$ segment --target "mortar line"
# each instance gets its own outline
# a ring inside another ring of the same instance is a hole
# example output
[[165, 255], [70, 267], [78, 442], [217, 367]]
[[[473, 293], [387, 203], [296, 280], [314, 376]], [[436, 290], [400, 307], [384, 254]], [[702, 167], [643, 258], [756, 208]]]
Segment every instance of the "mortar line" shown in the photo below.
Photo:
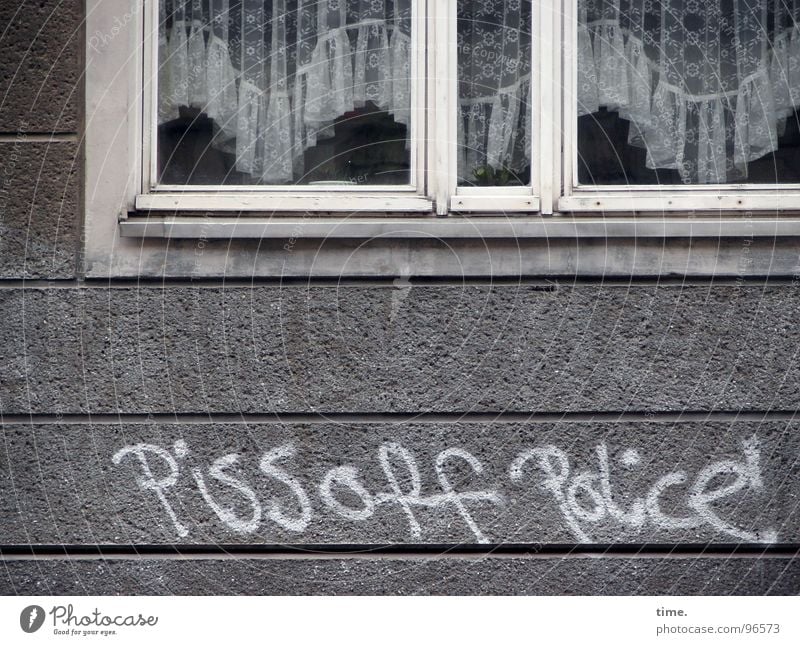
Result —
[[434, 424], [479, 423], [513, 424], [526, 423], [565, 423], [580, 422], [603, 423], [643, 422], [664, 423], [695, 422], [743, 422], [794, 421], [799, 413], [793, 410], [715, 411], [699, 411], [678, 412], [608, 411], [560, 412], [497, 411], [477, 412], [399, 412], [393, 413], [361, 412], [275, 413], [241, 412], [233, 413], [223, 412], [206, 414], [188, 413], [86, 413], [64, 414], [41, 413], [31, 414], [19, 413], [0, 415], [0, 425], [154, 425], [199, 425], [216, 424], [237, 425], [260, 424], [314, 424], [347, 423], [352, 424], [405, 423]]
[[[125, 289], [159, 290], [184, 288], [229, 289], [248, 289], [258, 287], [281, 287], [289, 289], [312, 288], [397, 288], [394, 282], [396, 275], [382, 277], [362, 278], [338, 278], [310, 277], [285, 278], [267, 276], [247, 278], [206, 278], [195, 280], [184, 278], [120, 278], [98, 279], [94, 278], [44, 279], [14, 279], [0, 280], [0, 289], [49, 289], [102, 290]], [[460, 279], [445, 277], [413, 277], [409, 279], [412, 287], [522, 287], [552, 291], [577, 287], [629, 288], [634, 287], [660, 287], [664, 288], [707, 287], [767, 287], [794, 286], [792, 275], [781, 276], [721, 277], [665, 278], [659, 276], [617, 279], [605, 277], [554, 277], [550, 278], [538, 276], [510, 277], [475, 277]]]
[[59, 132], [43, 133], [21, 132], [0, 132], [0, 143], [18, 143], [22, 144], [34, 142], [37, 143], [54, 143], [63, 142], [78, 143], [78, 134], [74, 132]]
[[105, 545], [25, 546], [0, 546], [0, 561], [61, 560], [144, 560], [154, 559], [177, 560], [260, 559], [330, 560], [353, 559], [424, 559], [428, 558], [465, 559], [503, 558], [508, 559], [553, 559], [572, 558], [591, 559], [610, 558], [623, 559], [770, 558], [793, 559], [800, 556], [800, 544], [792, 543], [777, 545], [689, 545], [684, 544], [603, 544], [581, 545], [568, 544], [424, 545], [313, 545], [305, 546], [265, 545], [191, 546], [169, 545], [117, 546]]
[[[83, 207], [83, 217], [78, 217], [76, 224], [77, 241], [74, 259], [75, 281], [83, 282], [86, 267], [85, 258], [85, 246], [87, 238], [87, 224], [85, 215], [87, 206], [86, 141], [88, 112], [85, 99], [87, 95], [86, 91], [87, 53], [85, 47], [78, 47], [79, 76], [77, 82], [77, 88], [78, 95], [76, 100], [80, 137], [77, 141], [78, 145], [77, 157], [74, 161], [78, 166], [79, 188], [79, 202]], [[88, 43], [87, 32], [87, 20], [81, 20], [77, 30], [80, 43]]]

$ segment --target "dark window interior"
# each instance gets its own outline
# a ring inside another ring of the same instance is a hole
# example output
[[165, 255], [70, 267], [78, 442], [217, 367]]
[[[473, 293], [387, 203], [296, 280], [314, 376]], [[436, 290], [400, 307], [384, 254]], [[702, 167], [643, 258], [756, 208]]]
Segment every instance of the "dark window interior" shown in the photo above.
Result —
[[[646, 167], [646, 152], [644, 148], [628, 144], [629, 122], [619, 117], [618, 113], [601, 108], [598, 112], [578, 118], [578, 180], [581, 185], [674, 185], [683, 183], [676, 169], [650, 169]], [[748, 164], [747, 183], [765, 184], [786, 183], [800, 183], [800, 116], [796, 111], [793, 116], [787, 119], [785, 130], [779, 138], [779, 149], [772, 154], [767, 155]]]
[[[336, 120], [333, 137], [320, 139], [317, 145], [305, 151], [303, 159], [304, 167], [295, 184], [311, 184], [317, 182], [330, 182], [360, 185], [401, 185], [410, 183], [410, 152], [406, 145], [408, 135], [406, 126], [395, 122], [387, 112], [378, 110], [371, 102], [366, 107], [346, 114]], [[181, 107], [179, 118], [158, 127], [159, 182], [164, 184], [233, 185], [260, 184], [255, 177], [235, 170], [235, 155], [220, 150], [211, 144], [214, 129], [213, 122], [197, 109]]]

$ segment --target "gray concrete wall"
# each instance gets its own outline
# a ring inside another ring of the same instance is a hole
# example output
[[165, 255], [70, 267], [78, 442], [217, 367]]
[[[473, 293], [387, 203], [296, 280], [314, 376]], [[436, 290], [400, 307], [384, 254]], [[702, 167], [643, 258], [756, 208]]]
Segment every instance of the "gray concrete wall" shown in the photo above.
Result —
[[[0, 414], [4, 436], [0, 448], [0, 594], [303, 593], [793, 594], [800, 591], [797, 551], [800, 540], [800, 437], [794, 415], [800, 401], [798, 285], [786, 268], [792, 266], [792, 241], [780, 241], [780, 268], [767, 283], [733, 275], [728, 280], [644, 280], [548, 279], [543, 273], [514, 280], [301, 280], [188, 281], [201, 273], [189, 241], [163, 248], [165, 256], [183, 252], [183, 260], [166, 260], [163, 280], [149, 268], [145, 281], [87, 279], [81, 252], [84, 199], [82, 192], [82, 4], [76, 0], [47, 0], [21, 12], [18, 3], [0, 2], [0, 21], [10, 24], [0, 43], [3, 86], [0, 120]], [[726, 246], [727, 265], [770, 274], [769, 250], [762, 239], [758, 258], [750, 245]]]

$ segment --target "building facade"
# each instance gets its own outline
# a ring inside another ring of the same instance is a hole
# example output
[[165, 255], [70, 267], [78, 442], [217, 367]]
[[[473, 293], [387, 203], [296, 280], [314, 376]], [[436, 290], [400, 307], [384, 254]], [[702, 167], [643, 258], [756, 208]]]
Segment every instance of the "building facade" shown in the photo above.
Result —
[[[417, 189], [404, 194], [342, 191], [320, 170], [315, 192], [250, 197], [236, 190], [148, 192], [134, 175], [149, 152], [139, 135], [147, 118], [161, 137], [160, 105], [147, 90], [148, 49], [138, 26], [156, 11], [145, 3], [50, 0], [2, 4], [0, 131], [0, 298], [2, 305], [0, 512], [1, 591], [10, 594], [791, 594], [800, 588], [797, 554], [800, 482], [796, 410], [800, 401], [798, 252], [800, 221], [792, 213], [792, 190], [591, 195], [562, 189], [564, 178], [547, 169], [528, 171], [521, 190], [467, 190], [448, 176], [462, 158], [421, 165], [445, 148], [457, 94], [441, 87], [442, 57], [417, 57], [431, 103], [411, 92], [419, 148], [409, 174], [420, 173]], [[189, 158], [173, 131], [174, 162], [213, 173], [217, 160]], [[453, 21], [423, 21], [427, 35], [418, 51], [434, 52], [447, 38], [430, 35]], [[357, 177], [382, 172], [370, 157], [350, 159]], [[379, 159], [392, 172], [405, 169], [402, 145]], [[538, 136], [532, 165], [562, 147]], [[495, 168], [484, 160], [468, 168], [474, 179]], [[638, 198], [632, 209], [616, 202]]]

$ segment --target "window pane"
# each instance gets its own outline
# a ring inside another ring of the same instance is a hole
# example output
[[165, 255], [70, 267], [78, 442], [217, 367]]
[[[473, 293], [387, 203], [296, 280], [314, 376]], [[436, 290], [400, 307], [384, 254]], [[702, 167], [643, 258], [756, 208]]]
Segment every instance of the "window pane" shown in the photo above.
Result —
[[458, 69], [459, 91], [458, 156], [458, 185], [530, 185], [532, 139], [531, 82], [532, 47], [531, 42], [532, 0], [458, 0]]
[[578, 181], [582, 184], [655, 184], [800, 183], [800, 134], [797, 111], [800, 101], [800, 33], [796, 29], [799, 2], [787, 0], [579, 0], [577, 77], [578, 83]]
[[411, 0], [160, 0], [158, 119], [158, 182], [163, 184], [378, 185], [410, 184], [411, 171], [410, 118]]

